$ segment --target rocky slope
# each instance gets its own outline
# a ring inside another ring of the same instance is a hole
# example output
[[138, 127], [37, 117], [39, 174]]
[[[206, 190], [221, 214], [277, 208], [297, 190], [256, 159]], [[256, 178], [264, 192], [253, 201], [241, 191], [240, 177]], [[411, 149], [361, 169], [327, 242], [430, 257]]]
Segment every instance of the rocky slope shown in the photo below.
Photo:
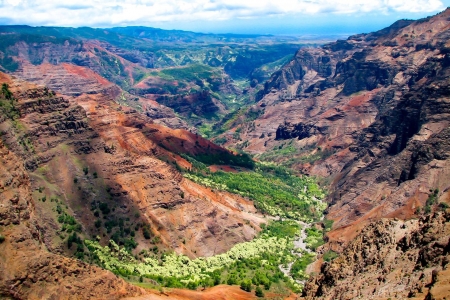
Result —
[[[9, 72], [25, 80], [46, 85], [58, 92], [71, 95], [83, 92], [95, 93], [99, 91], [96, 82], [89, 79], [105, 79], [114, 85], [115, 97], [133, 107], [154, 106], [155, 101], [173, 109], [188, 121], [191, 126], [202, 122], [211, 123], [217, 121], [220, 116], [234, 110], [238, 104], [245, 103], [254, 97], [256, 85], [269, 77], [301, 44], [296, 39], [288, 37], [198, 34], [190, 32], [161, 30], [152, 28], [134, 27], [102, 29], [17, 26], [0, 26], [0, 71]], [[170, 114], [171, 119], [176, 118], [171, 110], [163, 109], [165, 115]], [[172, 121], [165, 124], [173, 127], [181, 125]], [[245, 88], [252, 79], [254, 86]], [[233, 79], [241, 81], [236, 84]]]
[[117, 299], [127, 296], [135, 296], [142, 295], [144, 291], [127, 283], [110, 272], [80, 261], [49, 252], [45, 246], [45, 221], [36, 209], [35, 199], [33, 199], [30, 179], [22, 164], [21, 160], [0, 141], [0, 233], [4, 239], [0, 245], [0, 297], [8, 299], [81, 299], [98, 299], [102, 298]]
[[[4, 100], [2, 116], [0, 122], [1, 137], [8, 149], [17, 155], [29, 174], [35, 209], [41, 217], [44, 245], [52, 252], [74, 255], [74, 250], [67, 247], [68, 229], [73, 227], [83, 238], [98, 239], [105, 243], [111, 238], [123, 243], [138, 242], [136, 253], [147, 248], [174, 249], [191, 257], [212, 255], [228, 250], [236, 243], [249, 240], [256, 234], [263, 219], [257, 215], [253, 203], [235, 195], [224, 192], [214, 192], [186, 179], [177, 171], [176, 166], [190, 168], [190, 163], [180, 157], [180, 153], [194, 155], [207, 153], [218, 154], [228, 152], [197, 135], [181, 129], [174, 130], [155, 123], [149, 118], [133, 109], [121, 106], [101, 94], [84, 94], [75, 99], [79, 104], [45, 88], [10, 78], [1, 73], [1, 82], [9, 84], [15, 98], [12, 102]], [[60, 221], [60, 216], [73, 216], [71, 221]]]
[[43, 85], [55, 91], [65, 95], [77, 97], [86, 94], [93, 95], [98, 93], [98, 97], [108, 98], [122, 104], [130, 106], [146, 114], [156, 122], [174, 128], [180, 128], [194, 130], [184, 121], [177, 117], [173, 110], [156, 102], [134, 95], [128, 93], [121, 89], [118, 85], [114, 84], [94, 71], [87, 67], [74, 65], [69, 63], [62, 63], [55, 65], [45, 62], [39, 65], [34, 65], [24, 60], [21, 66], [14, 74], [21, 79], [32, 82], [39, 85]]
[[321, 266], [320, 274], [312, 278], [306, 284], [302, 295], [307, 299], [401, 299], [445, 299], [450, 295], [449, 274], [450, 250], [450, 214], [441, 212], [406, 221], [382, 219], [369, 225], [347, 246], [339, 257]]
[[298, 169], [305, 173], [322, 177], [326, 183], [331, 185], [327, 218], [334, 220], [334, 231], [328, 236], [337, 246], [352, 239], [358, 230], [370, 221], [385, 217], [409, 218], [420, 208], [426, 207], [426, 201], [435, 189], [439, 190], [439, 200], [448, 202], [449, 154], [448, 140], [449, 110], [449, 61], [450, 9], [433, 17], [416, 21], [401, 20], [378, 32], [352, 36], [345, 40], [325, 45], [319, 49], [299, 49], [293, 60], [272, 76], [259, 96], [260, 100], [231, 130], [223, 135], [227, 145], [243, 149], [258, 155], [262, 159], [274, 160]]

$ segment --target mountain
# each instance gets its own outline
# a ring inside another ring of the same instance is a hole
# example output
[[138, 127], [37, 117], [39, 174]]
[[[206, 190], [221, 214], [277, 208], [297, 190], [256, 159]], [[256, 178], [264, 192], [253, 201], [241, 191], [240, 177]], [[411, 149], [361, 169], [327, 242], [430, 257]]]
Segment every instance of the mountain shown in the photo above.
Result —
[[[99, 92], [99, 85], [92, 83], [85, 87], [86, 81], [101, 77], [115, 86], [114, 98], [138, 109], [143, 109], [155, 101], [171, 108], [190, 124], [190, 129], [195, 130], [193, 125], [214, 123], [222, 116], [253, 99], [256, 92], [255, 86], [259, 83], [258, 87], [302, 45], [320, 43], [320, 41], [302, 41], [297, 38], [253, 35], [224, 35], [204, 34], [181, 31], [173, 31], [142, 27], [113, 28], [109, 29], [17, 26], [0, 26], [1, 41], [0, 46], [0, 70], [11, 73], [28, 81], [46, 85], [50, 88], [65, 94], [80, 94], [81, 90], [91, 93]], [[170, 123], [164, 124], [187, 129], [186, 124]], [[171, 114], [166, 109], [164, 115]]]
[[319, 176], [325, 184], [329, 184], [327, 218], [334, 221], [333, 231], [327, 235], [337, 249], [352, 239], [369, 221], [387, 217], [411, 218], [431, 209], [428, 200], [436, 189], [439, 200], [448, 203], [448, 149], [449, 46], [448, 42], [450, 9], [437, 15], [417, 21], [401, 20], [389, 27], [374, 33], [356, 35], [318, 48], [304, 48], [299, 50], [294, 58], [272, 76], [258, 96], [260, 100], [233, 122], [219, 138], [226, 146], [244, 150], [254, 154], [261, 160], [276, 161], [310, 175]]
[[[0, 266], [9, 276], [1, 278], [1, 297], [26, 298], [39, 294], [41, 298], [64, 297], [69, 290], [83, 298], [117, 298], [142, 294], [157, 296], [158, 292], [139, 289], [135, 285], [161, 290], [159, 294], [165, 294], [163, 287], [193, 289], [229, 283], [209, 290], [209, 294], [226, 298], [229, 292], [244, 298], [250, 294], [231, 286], [243, 280], [252, 280], [256, 270], [260, 280], [275, 298], [299, 290], [299, 286], [276, 266], [294, 258], [291, 241], [300, 228], [294, 221], [272, 221], [278, 216], [290, 219], [298, 217], [305, 221], [320, 220], [324, 206], [320, 201], [324, 194], [314, 181], [273, 165], [258, 165], [246, 154], [228, 150], [209, 141], [198, 134], [208, 124], [252, 99], [261, 86], [259, 82], [288, 59], [290, 51], [301, 46], [290, 38], [266, 36], [212, 35], [195, 35], [195, 41], [184, 41], [185, 32], [157, 33], [166, 36], [152, 41], [145, 33], [152, 29], [140, 28], [144, 33], [137, 36], [125, 29], [58, 28], [50, 27], [0, 26], [0, 57], [0, 84], [0, 136], [3, 149], [24, 173], [5, 173], [5, 187], [9, 188], [12, 178], [25, 178], [28, 195], [16, 193], [13, 186], [4, 201], [4, 216], [15, 220], [1, 225], [0, 244], [2, 261], [15, 263]], [[88, 295], [83, 286], [52, 271], [53, 264], [33, 278], [27, 270], [35, 271], [42, 262], [38, 258], [55, 256], [74, 272], [81, 267], [80, 284], [98, 270], [90, 265], [101, 266], [106, 287], [95, 289]], [[14, 237], [23, 230], [15, 213], [21, 210], [9, 204], [27, 203], [30, 219], [24, 223], [34, 236], [28, 241], [37, 245], [30, 260], [17, 259], [29, 251]], [[256, 264], [252, 271], [241, 273], [242, 264]], [[213, 65], [204, 60], [211, 55], [217, 60]], [[207, 42], [200, 47], [192, 47], [201, 39]], [[171, 41], [178, 34], [183, 41]], [[159, 59], [173, 61], [168, 65]], [[257, 39], [261, 45], [251, 45]], [[155, 68], [157, 63], [167, 68]], [[199, 266], [208, 261], [209, 267]], [[190, 55], [192, 59], [181, 59]]]

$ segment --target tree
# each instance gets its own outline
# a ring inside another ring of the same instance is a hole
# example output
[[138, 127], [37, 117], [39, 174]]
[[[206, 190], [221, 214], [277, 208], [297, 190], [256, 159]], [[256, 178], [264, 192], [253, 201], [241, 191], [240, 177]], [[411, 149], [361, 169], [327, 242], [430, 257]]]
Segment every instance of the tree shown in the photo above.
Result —
[[258, 297], [264, 297], [264, 294], [262, 290], [259, 286], [257, 286], [255, 291], [255, 295]]
[[9, 89], [9, 88], [8, 84], [4, 83], [3, 82], [1, 91], [5, 98], [6, 99], [11, 100], [13, 95], [12, 96], [12, 92]]
[[252, 284], [250, 280], [248, 279], [244, 279], [241, 283], [240, 288], [245, 291], [250, 292], [251, 292], [252, 286]]

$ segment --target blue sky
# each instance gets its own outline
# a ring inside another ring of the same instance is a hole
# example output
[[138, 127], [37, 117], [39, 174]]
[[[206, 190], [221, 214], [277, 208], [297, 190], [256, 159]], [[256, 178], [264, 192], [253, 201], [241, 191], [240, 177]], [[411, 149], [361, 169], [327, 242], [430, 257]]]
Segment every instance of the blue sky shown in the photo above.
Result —
[[415, 19], [431, 15], [443, 10], [450, 5], [450, 0], [288, 0], [267, 1], [263, 0], [190, 0], [113, 0], [107, 1], [93, 0], [89, 1], [75, 0], [0, 0], [0, 24], [23, 24], [39, 26], [73, 26], [109, 27], [135, 25], [157, 27], [167, 29], [178, 29], [205, 32], [259, 33], [300, 35], [311, 34], [348, 34], [373, 31], [389, 25], [400, 18]]

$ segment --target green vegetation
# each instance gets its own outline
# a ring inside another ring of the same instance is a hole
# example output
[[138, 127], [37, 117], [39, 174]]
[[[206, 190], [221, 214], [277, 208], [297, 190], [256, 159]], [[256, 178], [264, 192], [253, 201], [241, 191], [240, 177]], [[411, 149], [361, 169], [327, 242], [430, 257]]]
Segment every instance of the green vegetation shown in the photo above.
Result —
[[184, 176], [198, 183], [211, 188], [227, 191], [247, 197], [254, 201], [256, 208], [265, 214], [308, 221], [317, 220], [321, 215], [327, 205], [320, 201], [325, 195], [324, 191], [316, 184], [313, 178], [302, 176], [296, 176], [285, 168], [268, 164], [257, 164], [254, 171], [234, 173], [229, 173], [220, 171], [212, 173], [202, 164], [197, 162], [193, 164], [195, 170], [190, 173], [185, 173]]
[[251, 280], [247, 279], [245, 279], [241, 281], [240, 288], [245, 291], [250, 292], [251, 292], [252, 288], [252, 284]]
[[307, 266], [313, 262], [315, 257], [315, 254], [306, 252], [303, 252], [300, 257], [296, 259], [291, 268], [290, 272], [292, 277], [297, 280], [303, 280], [308, 278], [308, 275], [304, 273], [307, 267]]
[[332, 220], [324, 219], [323, 222], [325, 228], [324, 229], [325, 232], [327, 232], [331, 231], [334, 221]]
[[194, 159], [205, 164], [210, 165], [227, 165], [238, 166], [250, 169], [252, 169], [255, 167], [255, 163], [249, 155], [245, 153], [235, 155], [231, 153], [227, 152], [221, 152], [223, 153], [211, 154], [200, 154], [194, 157]]
[[431, 193], [428, 198], [425, 205], [424, 210], [425, 213], [430, 213], [432, 209], [431, 209], [433, 205], [434, 205], [438, 203], [438, 199], [439, 189], [435, 189], [434, 191], [432, 190], [430, 190]]
[[258, 297], [264, 297], [264, 295], [263, 291], [260, 286], [257, 286], [255, 290], [255, 295]]
[[13, 95], [11, 91], [10, 92], [8, 84], [4, 83], [2, 84], [1, 93], [6, 100], [11, 100], [13, 99]]
[[191, 260], [185, 256], [176, 254], [172, 252], [159, 254], [153, 248], [148, 251], [142, 251], [144, 257], [138, 258], [134, 257], [125, 247], [121, 247], [111, 240], [109, 246], [103, 248], [97, 241], [85, 241], [94, 261], [103, 267], [125, 277], [132, 276], [140, 276], [154, 280], [163, 286], [172, 287], [186, 287], [192, 289], [202, 286], [213, 286], [221, 283], [234, 284], [239, 284], [247, 290], [253, 290], [253, 286], [257, 287], [261, 285], [268, 291], [273, 284], [298, 291], [300, 287], [278, 270], [278, 265], [287, 263], [295, 259], [291, 253], [293, 246], [292, 240], [299, 232], [299, 225], [292, 221], [278, 221], [265, 226], [260, 235], [252, 241], [235, 245], [232, 249], [225, 253], [210, 257]]
[[152, 75], [157, 75], [165, 79], [172, 80], [178, 80], [193, 81], [207, 79], [221, 74], [217, 70], [209, 66], [201, 64], [193, 64], [188, 66], [168, 69], [165, 69], [157, 73], [152, 73]]
[[67, 244], [69, 249], [71, 249], [73, 244], [77, 244], [77, 247], [75, 252], [75, 256], [79, 259], [83, 259], [84, 257], [84, 246], [83, 242], [74, 231], [74, 233], [68, 237]]
[[266, 152], [259, 157], [262, 160], [266, 161], [270, 161], [276, 158], [278, 159], [281, 157], [287, 156], [291, 155], [297, 151], [297, 150], [292, 144], [292, 140], [285, 148], [284, 144], [283, 144], [279, 146], [275, 149]]
[[76, 231], [77, 232], [81, 232], [82, 228], [80, 224], [76, 222], [75, 218], [64, 211], [63, 207], [59, 204], [58, 203], [56, 207], [56, 211], [58, 214], [58, 219], [57, 217], [58, 222], [63, 225], [62, 226], [61, 231], [64, 232], [71, 233]]
[[16, 100], [14, 98], [12, 93], [9, 89], [9, 88], [8, 84], [4, 83], [3, 82], [0, 94], [0, 113], [4, 114], [6, 117], [14, 121], [20, 117], [20, 113], [16, 106], [15, 105]]
[[313, 163], [319, 160], [325, 159], [329, 157], [335, 153], [335, 150], [331, 149], [323, 149], [315, 144], [308, 145], [301, 148], [297, 147], [294, 140], [290, 140], [289, 142], [284, 142], [274, 147], [270, 150], [266, 151], [257, 158], [263, 161], [267, 161], [276, 162], [284, 166], [289, 167], [299, 163]]
[[[134, 239], [135, 235], [135, 231], [139, 231], [140, 224], [136, 225], [133, 231], [132, 226], [129, 222], [131, 220], [128, 218], [119, 218], [114, 214], [110, 213], [114, 211], [114, 207], [111, 209], [108, 203], [104, 202], [96, 201], [92, 201], [91, 204], [91, 211], [93, 211], [94, 217], [99, 218], [102, 215], [104, 220], [104, 222], [98, 219], [94, 222], [95, 227], [100, 231], [102, 228], [106, 229], [106, 233], [111, 234], [111, 240], [117, 244], [123, 247], [129, 251], [136, 248], [138, 244]], [[108, 188], [107, 190], [109, 194], [112, 190]], [[145, 231], [144, 232], [144, 237], [147, 238]], [[151, 231], [148, 231], [149, 236]]]
[[308, 228], [304, 231], [306, 231], [307, 237], [305, 241], [307, 245], [307, 247], [313, 251], [317, 251], [315, 250], [320, 246], [324, 244], [323, 233], [323, 231], [318, 229], [315, 227], [310, 227], [312, 228]]
[[331, 261], [340, 255], [337, 254], [337, 253], [331, 250], [330, 250], [326, 252], [325, 252], [323, 256], [324, 261], [330, 262]]
[[5, 236], [1, 234], [0, 235], [0, 244], [4, 242], [5, 240]]

